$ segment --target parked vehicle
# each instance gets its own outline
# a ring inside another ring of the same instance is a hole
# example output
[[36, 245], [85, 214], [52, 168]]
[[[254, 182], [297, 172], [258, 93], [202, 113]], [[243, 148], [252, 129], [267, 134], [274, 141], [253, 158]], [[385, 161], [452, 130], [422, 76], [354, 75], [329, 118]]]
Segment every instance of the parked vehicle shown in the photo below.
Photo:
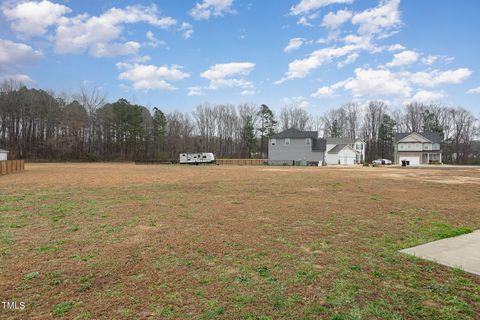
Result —
[[372, 161], [372, 164], [383, 165], [391, 165], [392, 163], [392, 161], [387, 159], [377, 159]]
[[202, 163], [204, 164], [208, 164], [215, 163], [215, 157], [213, 153], [181, 153], [179, 156], [179, 163], [182, 164], [192, 164], [197, 165]]

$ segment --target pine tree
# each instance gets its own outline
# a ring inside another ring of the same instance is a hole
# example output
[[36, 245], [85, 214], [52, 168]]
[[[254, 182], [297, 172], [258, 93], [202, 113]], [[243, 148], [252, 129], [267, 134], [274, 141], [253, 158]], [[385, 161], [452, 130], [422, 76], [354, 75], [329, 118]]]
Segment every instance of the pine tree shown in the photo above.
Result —
[[269, 138], [270, 136], [274, 134], [277, 122], [271, 109], [266, 105], [262, 104], [257, 114], [259, 117], [260, 127], [256, 129], [260, 132], [260, 140], [261, 138], [260, 147], [260, 151], [261, 157], [264, 157], [264, 144], [265, 137]]
[[242, 129], [242, 137], [243, 143], [248, 154], [249, 159], [250, 158], [253, 151], [253, 149], [257, 141], [255, 134], [255, 131], [252, 117], [251, 116], [247, 116], [245, 123]]
[[379, 147], [382, 158], [391, 158], [394, 140], [395, 129], [396, 123], [386, 112], [383, 116], [382, 121], [379, 128], [379, 142], [380, 146]]

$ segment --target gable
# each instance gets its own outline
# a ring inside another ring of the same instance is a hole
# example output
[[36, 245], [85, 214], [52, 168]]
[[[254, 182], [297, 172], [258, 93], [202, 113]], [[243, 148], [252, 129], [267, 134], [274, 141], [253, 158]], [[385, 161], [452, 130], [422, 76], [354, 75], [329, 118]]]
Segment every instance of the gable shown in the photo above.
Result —
[[410, 142], [419, 143], [425, 143], [432, 142], [421, 135], [417, 133], [414, 132], [414, 133], [409, 134], [398, 141], [396, 142], [399, 143], [412, 143]]
[[356, 154], [356, 153], [355, 149], [354, 149], [348, 145], [344, 144], [341, 144], [337, 145], [329, 151], [327, 152], [330, 154], [337, 154], [341, 152], [343, 152], [347, 150], [352, 152]]
[[343, 155], [348, 154], [355, 156], [357, 153], [354, 149], [349, 146], [346, 146], [339, 151], [339, 155]]

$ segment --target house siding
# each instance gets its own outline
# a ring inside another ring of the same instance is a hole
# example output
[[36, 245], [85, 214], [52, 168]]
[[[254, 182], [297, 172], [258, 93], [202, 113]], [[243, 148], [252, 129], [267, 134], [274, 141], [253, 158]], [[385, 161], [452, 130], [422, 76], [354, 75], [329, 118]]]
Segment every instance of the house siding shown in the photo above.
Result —
[[276, 144], [272, 146], [271, 140], [269, 140], [269, 144], [268, 153], [269, 163], [274, 164], [282, 164], [283, 162], [291, 164], [295, 161], [323, 161], [324, 156], [324, 152], [320, 152], [312, 151], [312, 145], [305, 145], [305, 139], [292, 139], [291, 137], [289, 145], [285, 145], [285, 139], [276, 139]]

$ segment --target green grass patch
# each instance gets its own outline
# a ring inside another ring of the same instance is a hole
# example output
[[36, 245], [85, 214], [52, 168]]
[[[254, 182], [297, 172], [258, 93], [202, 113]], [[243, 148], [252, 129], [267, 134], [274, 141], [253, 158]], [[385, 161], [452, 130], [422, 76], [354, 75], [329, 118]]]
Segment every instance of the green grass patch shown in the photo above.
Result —
[[72, 301], [66, 301], [57, 304], [54, 306], [52, 311], [54, 315], [58, 316], [62, 316], [69, 312], [73, 307], [74, 306], [74, 302]]

